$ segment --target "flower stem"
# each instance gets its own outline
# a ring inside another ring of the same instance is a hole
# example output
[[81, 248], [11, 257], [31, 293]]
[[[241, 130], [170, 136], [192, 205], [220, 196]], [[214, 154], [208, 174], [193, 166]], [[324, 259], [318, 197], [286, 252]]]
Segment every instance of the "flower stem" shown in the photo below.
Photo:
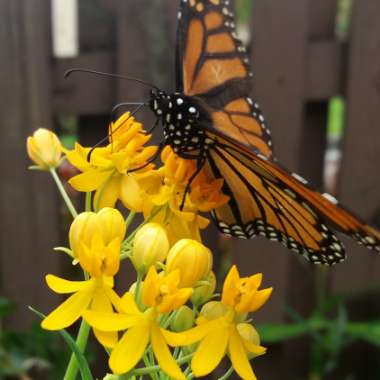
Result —
[[85, 208], [86, 212], [91, 212], [92, 210], [92, 194], [91, 192], [87, 192], [86, 194], [85, 201]]
[[[149, 367], [136, 369], [131, 371], [130, 374], [133, 376], [139, 376], [149, 374], [152, 372], [155, 372], [160, 370], [160, 368], [158, 365], [154, 365]], [[193, 354], [190, 354], [178, 360], [177, 361], [178, 364], [181, 365], [189, 361], [193, 356]]]
[[64, 187], [55, 169], [53, 167], [49, 170], [54, 180], [63, 199], [73, 218], [77, 217], [77, 212], [64, 188]]
[[135, 236], [138, 230], [143, 226], [148, 223], [162, 210], [163, 206], [162, 206], [160, 207], [159, 207], [149, 215], [149, 217], [142, 222], [128, 237], [128, 238], [124, 240], [123, 244], [127, 244], [131, 242]]
[[110, 176], [106, 179], [97, 193], [95, 198], [96, 200], [96, 202], [94, 202], [94, 211], [97, 212], [99, 211], [101, 199], [107, 187], [111, 181], [114, 175], [114, 172], [112, 172]]
[[221, 377], [217, 379], [220, 380], [226, 380], [233, 374], [234, 370], [233, 366], [232, 368], [231, 366], [230, 369]]
[[140, 309], [142, 308], [141, 301], [141, 287], [143, 276], [143, 272], [141, 271], [137, 271], [137, 276], [135, 292], [135, 299], [136, 303]]
[[134, 218], [136, 215], [136, 213], [132, 211], [131, 211], [128, 216], [126, 220], [126, 229], [127, 231], [130, 225], [134, 219]]
[[[83, 320], [82, 320], [76, 341], [78, 347], [81, 352], [84, 352], [86, 347], [90, 330], [90, 326]], [[78, 365], [77, 359], [76, 359], [74, 354], [72, 354], [63, 380], [75, 380], [77, 376], [79, 368]]]

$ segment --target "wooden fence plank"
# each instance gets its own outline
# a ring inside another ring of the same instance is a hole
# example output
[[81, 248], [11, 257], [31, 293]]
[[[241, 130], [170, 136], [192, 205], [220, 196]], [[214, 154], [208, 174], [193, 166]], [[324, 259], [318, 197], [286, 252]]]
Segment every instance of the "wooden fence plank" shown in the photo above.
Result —
[[[279, 3], [274, 0], [259, 0], [255, 3], [253, 19], [253, 54], [254, 84], [255, 96], [261, 105], [273, 134], [276, 155], [282, 163], [294, 170], [298, 167], [300, 140], [302, 136], [304, 80], [305, 76], [305, 59], [308, 25], [308, 2], [302, 0], [289, 3]], [[277, 244], [259, 238], [252, 241], [240, 241], [234, 243], [234, 250], [241, 268], [247, 271], [264, 271], [269, 282], [277, 289], [267, 308], [265, 315], [265, 320], [276, 321], [284, 320], [284, 305], [288, 296], [286, 284], [289, 276], [293, 278], [292, 269], [299, 259]], [[294, 280], [299, 284], [298, 280], [295, 276]]]
[[55, 60], [53, 68], [54, 89], [53, 108], [55, 113], [61, 113], [81, 115], [103, 115], [109, 113], [115, 103], [115, 95], [116, 85], [115, 81], [105, 78], [96, 77], [92, 75], [84, 73], [77, 73], [65, 79], [63, 74], [68, 70], [74, 68], [84, 68], [111, 73], [114, 71], [114, 60], [112, 54], [105, 52], [95, 52], [93, 53], [85, 53], [76, 58]]
[[321, 40], [334, 38], [336, 16], [337, 4], [337, 0], [324, 0], [322, 1], [312, 1], [310, 5], [308, 17], [310, 21], [309, 28], [309, 38], [312, 40]]
[[[339, 193], [341, 201], [364, 218], [372, 222], [380, 210], [380, 182], [378, 158], [380, 150], [379, 125], [380, 115], [380, 93], [377, 84], [380, 72], [380, 22], [380, 3], [376, 1], [364, 0], [355, 3], [349, 59], [348, 90], [347, 98], [348, 102], [347, 126], [345, 134], [342, 169], [339, 188]], [[336, 290], [352, 291], [352, 289], [359, 289], [378, 282], [380, 271], [379, 257], [365, 249], [358, 247], [355, 243], [346, 241], [348, 260], [343, 265], [339, 265], [335, 270], [334, 286]]]
[[[305, 100], [312, 101], [324, 101], [338, 94], [342, 93], [342, 75], [343, 53], [343, 46], [340, 42], [330, 39], [331, 40], [310, 42], [307, 51], [307, 67], [305, 87]], [[325, 126], [321, 125], [322, 129]]]
[[1, 253], [0, 258], [0, 281], [1, 294], [17, 302], [20, 312], [12, 318], [11, 326], [22, 328], [36, 317], [27, 311], [27, 305], [32, 305], [46, 313], [56, 301], [44, 284], [44, 274], [49, 273], [58, 273], [59, 267], [58, 256], [52, 253], [52, 249], [58, 242], [57, 203], [51, 180], [46, 173], [27, 173], [27, 167], [30, 163], [26, 157], [25, 148], [26, 136], [39, 126], [52, 127], [51, 118], [50, 95], [50, 10], [45, 0], [30, 2], [17, 1], [0, 2], [0, 13], [2, 17], [0, 32], [0, 41], [4, 54], [0, 62], [0, 79], [2, 98], [0, 105], [0, 117], [2, 129], [2, 137], [0, 141], [0, 165], [2, 177], [0, 212], [3, 220], [0, 236]]

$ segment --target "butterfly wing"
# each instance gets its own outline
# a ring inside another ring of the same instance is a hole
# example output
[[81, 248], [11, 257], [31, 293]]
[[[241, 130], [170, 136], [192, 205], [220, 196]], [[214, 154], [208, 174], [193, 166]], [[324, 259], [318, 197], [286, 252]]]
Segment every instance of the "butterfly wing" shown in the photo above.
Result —
[[213, 121], [213, 128], [254, 150], [268, 157], [272, 157], [272, 143], [269, 130], [266, 125], [264, 118], [257, 103], [253, 101], [249, 95], [251, 85], [250, 80], [252, 74], [249, 69], [249, 60], [245, 48], [236, 35], [234, 17], [228, 1], [222, 0], [182, 0], [179, 15], [179, 19], [177, 43], [177, 56], [176, 69], [177, 91], [188, 96], [196, 97], [211, 116]]
[[337, 202], [332, 196], [320, 193], [308, 187], [306, 181], [296, 174], [291, 174], [262, 155], [257, 155], [232, 141], [208, 132], [209, 137], [213, 139], [216, 144], [209, 150], [206, 170], [210, 176], [217, 178], [225, 178], [223, 192], [230, 197], [230, 202], [214, 211], [212, 215], [222, 233], [241, 238], [252, 238], [257, 235], [262, 235], [269, 239], [283, 243], [286, 247], [303, 255], [312, 262], [331, 265], [344, 260], [344, 247], [330, 227], [343, 232], [368, 248], [380, 251], [380, 232], [365, 224], [342, 207]]

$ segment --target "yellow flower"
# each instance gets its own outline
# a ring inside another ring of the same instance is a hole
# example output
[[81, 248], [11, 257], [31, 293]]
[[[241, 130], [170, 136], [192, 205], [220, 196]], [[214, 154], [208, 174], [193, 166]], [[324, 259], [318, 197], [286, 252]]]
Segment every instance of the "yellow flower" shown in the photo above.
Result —
[[194, 287], [198, 281], [208, 275], [212, 267], [212, 255], [209, 249], [197, 241], [189, 239], [181, 239], [170, 250], [166, 262], [166, 271], [169, 272], [179, 269], [180, 271], [180, 287]]
[[[103, 243], [107, 246], [115, 240], [121, 242], [124, 238], [126, 231], [126, 225], [123, 217], [119, 211], [112, 208], [107, 207], [102, 209], [98, 213], [92, 212], [83, 212], [76, 217], [72, 223], [69, 232], [69, 236], [70, 246], [76, 258], [79, 258], [81, 250], [82, 252], [84, 247], [90, 247], [94, 236], [101, 236]], [[81, 263], [85, 265], [83, 261]]]
[[[124, 202], [125, 194], [136, 191], [134, 177], [138, 177], [141, 173], [145, 173], [153, 168], [153, 165], [144, 166], [157, 150], [157, 147], [143, 147], [149, 141], [151, 136], [145, 134], [141, 124], [137, 123], [129, 113], [126, 113], [110, 126], [110, 144], [105, 147], [97, 148], [92, 151], [90, 162], [88, 162], [90, 148], [84, 148], [80, 144], [76, 144], [74, 150], [66, 152], [67, 159], [77, 168], [83, 173], [70, 178], [69, 182], [77, 191], [88, 192], [96, 191], [94, 199], [94, 208], [99, 209], [106, 206], [113, 207], [119, 198], [128, 208], [128, 202]], [[126, 172], [135, 170], [141, 168], [141, 170], [128, 174]]]
[[167, 235], [164, 228], [160, 225], [156, 223], [148, 223], [138, 230], [133, 243], [133, 252], [131, 260], [137, 271], [145, 271], [152, 265], [156, 265], [156, 263], [164, 261], [169, 251], [169, 243]]
[[[105, 312], [112, 312], [114, 300], [118, 298], [113, 289], [114, 284], [113, 277], [119, 270], [121, 243], [125, 234], [125, 223], [120, 213], [114, 209], [106, 208], [97, 213], [82, 213], [74, 221], [70, 230], [70, 238], [71, 244], [82, 268], [92, 276], [89, 280], [81, 281], [70, 281], [51, 275], [46, 276], [47, 285], [58, 294], [73, 294], [42, 321], [42, 327], [49, 330], [58, 330], [68, 327], [81, 317], [86, 309]], [[117, 341], [117, 332], [105, 332], [95, 329], [94, 332], [99, 341], [106, 347], [113, 347]]]
[[160, 168], [147, 174], [143, 179], [136, 180], [134, 184], [137, 190], [126, 195], [126, 203], [139, 205], [138, 211], [143, 211], [146, 218], [150, 216], [156, 207], [161, 207], [161, 211], [152, 220], [164, 226], [168, 234], [171, 245], [183, 238], [191, 238], [200, 241], [200, 230], [207, 227], [209, 220], [198, 214], [202, 212], [207, 212], [226, 203], [229, 198], [222, 193], [223, 179], [208, 179], [204, 170], [201, 171], [191, 184], [191, 190], [186, 197], [183, 209], [181, 210], [185, 190], [191, 177], [196, 170], [196, 161], [183, 159], [176, 155], [168, 145], [162, 152], [161, 157], [164, 165]]
[[95, 328], [110, 332], [127, 330], [112, 351], [109, 362], [110, 367], [114, 373], [120, 374], [128, 372], [136, 366], [141, 359], [150, 342], [154, 354], [161, 369], [173, 379], [184, 380], [185, 378], [180, 368], [171, 355], [164, 333], [165, 330], [160, 327], [158, 319], [161, 313], [168, 313], [181, 307], [188, 300], [192, 293], [192, 289], [178, 288], [179, 280], [179, 273], [178, 271], [159, 277], [153, 265], [149, 270], [142, 287], [142, 300], [147, 309], [142, 312], [138, 307], [132, 294], [127, 292], [117, 306], [119, 313], [103, 313], [87, 311], [84, 315], [85, 320]]
[[253, 312], [261, 308], [263, 304], [267, 302], [272, 292], [272, 288], [270, 288], [259, 290], [258, 289], [262, 281], [262, 274], [258, 274], [245, 278], [240, 278], [240, 276], [236, 266], [233, 266], [226, 277], [223, 288], [222, 303], [227, 306], [234, 309], [237, 313], [244, 313]]
[[27, 151], [30, 158], [41, 170], [48, 170], [52, 168], [59, 166], [62, 153], [62, 147], [60, 142], [57, 136], [52, 132], [46, 129], [41, 128], [34, 132], [33, 137], [28, 137], [27, 142]]
[[255, 380], [256, 378], [249, 362], [250, 358], [264, 354], [267, 350], [260, 345], [260, 341], [256, 330], [247, 326], [244, 320], [247, 312], [257, 310], [270, 296], [272, 289], [257, 290], [261, 283], [261, 275], [252, 276], [248, 278], [240, 278], [237, 268], [233, 266], [230, 271], [225, 281], [221, 302], [212, 301], [203, 306], [199, 317], [196, 322], [198, 326], [181, 333], [163, 332], [168, 343], [173, 346], [180, 346], [193, 344], [199, 342], [191, 363], [193, 374], [197, 377], [205, 376], [213, 371], [218, 365], [226, 354], [229, 356], [233, 367], [239, 376], [245, 380]]

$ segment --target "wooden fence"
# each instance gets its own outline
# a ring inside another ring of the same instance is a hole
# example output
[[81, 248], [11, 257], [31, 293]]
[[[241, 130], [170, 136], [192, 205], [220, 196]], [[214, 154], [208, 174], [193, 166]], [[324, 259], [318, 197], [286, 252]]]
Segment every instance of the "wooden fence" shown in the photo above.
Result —
[[[25, 138], [38, 126], [54, 128], [57, 115], [77, 115], [87, 128], [80, 132], [85, 139], [96, 141], [91, 125], [101, 124], [103, 128], [112, 106], [121, 101], [144, 99], [144, 88], [120, 81], [109, 81], [83, 75], [71, 80], [63, 80], [64, 70], [74, 67], [85, 67], [107, 72], [126, 74], [146, 79], [164, 88], [173, 88], [175, 23], [177, 0], [114, 0], [80, 1], [80, 55], [70, 59], [55, 59], [51, 47], [50, 2], [45, 0], [21, 1], [0, 1], [0, 51], [0, 116], [2, 132], [0, 147], [2, 182], [0, 192], [0, 214], [2, 218], [0, 233], [0, 294], [16, 300], [20, 306], [19, 313], [9, 324], [20, 328], [33, 318], [25, 312], [25, 305], [31, 304], [46, 311], [57, 301], [42, 284], [43, 273], [60, 273], [62, 266], [59, 256], [52, 253], [52, 247], [60, 244], [59, 200], [47, 175], [26, 172]], [[280, 1], [276, 0], [256, 0], [252, 20], [253, 35], [252, 54], [255, 76], [254, 96], [259, 100], [273, 132], [276, 155], [284, 165], [310, 179], [318, 186], [322, 185], [323, 156], [325, 147], [327, 102], [334, 95], [343, 94], [347, 101], [347, 123], [344, 140], [342, 169], [340, 174], [338, 198], [367, 220], [374, 222], [380, 207], [380, 181], [378, 158], [380, 148], [380, 1], [361, 0], [354, 3], [351, 35], [347, 43], [338, 42], [334, 33], [337, 0], [312, 1], [308, 0]], [[234, 258], [244, 274], [261, 271], [265, 274], [265, 282], [275, 287], [274, 296], [263, 312], [257, 315], [258, 321], [277, 322], [287, 320], [283, 305], [288, 304], [306, 316], [314, 302], [315, 269], [281, 247], [262, 239], [229, 242]], [[346, 262], [329, 270], [331, 290], [352, 292], [365, 289], [379, 282], [380, 272], [380, 258], [345, 239], [348, 257]], [[273, 350], [279, 359], [278, 366], [265, 369], [267, 380], [292, 367], [286, 363], [292, 359], [288, 344]], [[298, 349], [300, 363], [306, 355]], [[297, 378], [290, 371], [288, 379]]]

